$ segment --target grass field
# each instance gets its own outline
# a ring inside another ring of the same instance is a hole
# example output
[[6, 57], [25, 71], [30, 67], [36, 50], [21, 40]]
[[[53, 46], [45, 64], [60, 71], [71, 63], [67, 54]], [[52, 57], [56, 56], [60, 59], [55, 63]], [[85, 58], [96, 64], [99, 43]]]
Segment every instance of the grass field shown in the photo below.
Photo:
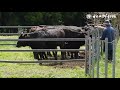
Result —
[[[36, 64], [22, 64], [18, 63], [20, 64], [12, 63], [0, 63], [0, 78], [86, 78], [85, 74], [84, 70], [85, 72], [84, 68], [81, 68], [77, 66], [74, 68], [59, 68], [52, 66], [48, 66]], [[0, 60], [26, 60], [24, 61], [29, 60], [33, 60], [33, 56], [32, 52], [0, 52]], [[120, 42], [119, 40], [116, 48], [116, 78], [120, 78], [120, 53], [119, 55], [120, 51], [119, 49], [120, 47]], [[28, 47], [16, 48], [15, 46], [11, 45], [9, 46], [0, 46], [0, 49], [8, 50], [23, 49], [31, 49]], [[105, 61], [101, 60], [100, 65], [100, 77], [104, 77], [104, 62]], [[109, 63], [108, 68], [108, 77], [111, 77], [112, 73], [111, 75], [111, 67], [112, 67], [111, 63]], [[0, 41], [0, 44], [4, 44], [7, 43], [12, 44], [16, 44], [16, 42], [15, 41], [10, 42], [6, 41]], [[17, 40], [17, 36], [0, 36], [0, 38], [16, 38]]]

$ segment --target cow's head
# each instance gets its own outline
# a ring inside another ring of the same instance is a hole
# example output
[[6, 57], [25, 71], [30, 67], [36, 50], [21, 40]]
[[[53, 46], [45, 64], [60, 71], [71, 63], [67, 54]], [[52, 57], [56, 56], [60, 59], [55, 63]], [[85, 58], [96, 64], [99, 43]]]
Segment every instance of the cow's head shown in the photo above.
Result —
[[[16, 47], [23, 47], [28, 46], [28, 45], [27, 41], [18, 41]], [[20, 36], [19, 35], [19, 39], [28, 39], [30, 37], [29, 34], [27, 34], [23, 32], [22, 32]]]

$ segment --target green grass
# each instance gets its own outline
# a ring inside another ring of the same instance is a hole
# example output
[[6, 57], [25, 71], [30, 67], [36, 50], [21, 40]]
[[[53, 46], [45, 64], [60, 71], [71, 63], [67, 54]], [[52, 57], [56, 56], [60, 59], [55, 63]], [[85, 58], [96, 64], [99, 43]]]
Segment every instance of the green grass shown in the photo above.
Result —
[[[3, 78], [72, 78], [76, 77], [77, 78], [84, 77], [82, 73], [81, 75], [78, 73], [82, 72], [77, 68], [75, 69], [63, 69], [55, 68], [48, 66], [50, 67], [46, 66], [40, 66], [37, 64], [0, 64], [0, 77]], [[82, 71], [83, 74], [84, 71]]]
[[[115, 70], [115, 78], [120, 78], [120, 68], [119, 70], [120, 66], [120, 49], [119, 51], [120, 45], [120, 40], [119, 40], [116, 47], [116, 52], [115, 59], [116, 57]], [[103, 53], [103, 57], [102, 55], [99, 65], [99, 73], [100, 71], [99, 76], [101, 78], [105, 78], [105, 59], [104, 61], [105, 56]], [[107, 70], [108, 74], [107, 72], [107, 78], [112, 78], [112, 71], [113, 65], [112, 67], [113, 63], [113, 62], [109, 63], [108, 64], [108, 72]], [[97, 75], [97, 64], [96, 67], [94, 69], [94, 76], [96, 79]], [[92, 71], [91, 70], [91, 72], [92, 72]]]
[[[36, 64], [23, 64], [17, 63], [19, 64], [13, 63], [0, 63], [0, 78], [88, 78], [85, 76], [85, 72], [84, 68], [76, 67], [72, 69], [70, 68], [56, 68], [53, 66], [47, 66]], [[24, 61], [29, 60], [31, 60], [32, 61], [33, 59], [34, 61], [32, 52], [0, 52], [0, 60], [26, 60]], [[119, 55], [120, 51], [120, 39], [117, 44], [116, 51], [116, 78], [120, 78], [120, 53]], [[10, 50], [14, 49], [12, 50], [26, 49], [30, 49], [29, 47], [25, 47], [17, 48], [15, 46], [9, 45], [11, 46], [0, 46], [0, 49]], [[103, 78], [104, 78], [104, 62], [101, 58], [100, 65], [100, 77]], [[112, 65], [110, 62], [108, 65], [108, 77], [112, 78], [111, 77], [111, 69]], [[4, 41], [5, 42], [1, 41], [0, 40], [0, 45], [1, 43], [3, 44], [7, 43], [12, 44], [16, 44], [16, 41], [10, 41], [12, 42]], [[0, 36], [0, 38], [16, 38], [16, 39], [19, 37], [15, 36]], [[95, 68], [95, 78], [96, 76], [96, 66]], [[83, 46], [82, 48], [84, 48]]]
[[[0, 63], [0, 78], [82, 78], [86, 77], [84, 75], [84, 69], [83, 69], [79, 67], [75, 67], [74, 69], [68, 68], [56, 68], [53, 66], [45, 66], [41, 65], [41, 66], [38, 64], [22, 64], [18, 63], [20, 64], [13, 63], [15, 64], [11, 63]], [[34, 60], [32, 52], [0, 52], [0, 60], [26, 60], [24, 61], [28, 60], [32, 60], [30, 61]], [[11, 45], [9, 46], [0, 46], [0, 49], [5, 50], [10, 50], [14, 49], [12, 50], [27, 49], [32, 49], [28, 47], [15, 48], [17, 47]], [[1, 43], [4, 44], [8, 44], [6, 43], [12, 44], [16, 44], [16, 42], [14, 41], [9, 42], [7, 41], [2, 42], [4, 41], [0, 42], [1, 45]], [[1, 36], [0, 36], [0, 38], [19, 38], [16, 36], [9, 37]]]

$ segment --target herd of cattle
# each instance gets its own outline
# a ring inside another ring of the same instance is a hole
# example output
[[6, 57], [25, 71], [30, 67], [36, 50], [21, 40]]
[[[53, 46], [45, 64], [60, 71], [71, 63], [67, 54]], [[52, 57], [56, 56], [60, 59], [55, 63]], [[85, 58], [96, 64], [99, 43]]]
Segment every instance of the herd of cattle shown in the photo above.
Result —
[[[86, 38], [84, 37], [88, 34], [87, 31], [92, 30], [96, 28], [102, 29], [102, 31], [104, 27], [102, 26], [95, 26], [87, 25], [83, 27], [71, 26], [33, 26], [33, 27], [22, 32], [20, 36], [19, 35], [19, 39], [30, 39], [47, 38]], [[33, 49], [57, 49], [57, 45], [58, 47], [59, 45], [60, 49], [78, 49], [85, 44], [85, 41], [46, 41], [48, 42], [44, 41], [18, 41], [16, 47], [21, 47], [30, 46], [32, 50]], [[52, 56], [50, 52], [37, 52], [33, 51], [34, 59], [40, 60], [47, 59], [48, 59], [48, 56]], [[75, 51], [67, 52], [61, 51], [61, 58], [62, 60], [66, 59], [66, 55], [69, 55], [71, 58], [72, 60], [73, 58], [78, 59], [79, 57], [79, 51]], [[56, 61], [57, 59], [57, 51], [52, 51], [53, 55], [55, 59]]]

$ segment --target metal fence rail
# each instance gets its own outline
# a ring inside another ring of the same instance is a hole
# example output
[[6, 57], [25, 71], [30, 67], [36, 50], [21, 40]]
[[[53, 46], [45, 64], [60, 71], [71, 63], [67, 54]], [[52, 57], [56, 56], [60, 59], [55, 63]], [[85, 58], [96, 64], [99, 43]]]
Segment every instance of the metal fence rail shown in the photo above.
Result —
[[40, 52], [51, 51], [64, 51], [62, 52], [71, 51], [85, 51], [85, 49], [33, 49], [31, 50], [0, 50], [0, 52], [34, 52], [32, 51], [36, 52]]
[[[85, 38], [36, 38], [38, 39], [34, 38], [36, 39], [0, 39], [0, 41], [85, 41]], [[43, 63], [58, 62], [70, 62], [81, 61], [85, 61], [85, 59], [71, 59], [69, 60], [46, 60], [32, 61], [18, 61], [4, 60], [0, 60], [1, 63]], [[62, 52], [71, 51], [85, 51], [85, 49], [33, 49], [31, 50], [0, 50], [0, 52], [34, 52], [32, 51], [37, 52], [53, 51], [64, 51]], [[0, 35], [18, 35], [21, 33], [1, 33]], [[16, 45], [14, 44], [0, 44], [1, 45]], [[14, 28], [19, 28], [17, 27], [21, 28], [18, 26], [14, 26]], [[9, 27], [6, 28], [13, 28], [11, 27], [7, 26]], [[0, 27], [1, 28], [5, 28], [7, 27]]]
[[[115, 56], [116, 50], [115, 45], [116, 47], [116, 40], [111, 41], [113, 42], [108, 42], [108, 40], [106, 37], [105, 40], [102, 40], [105, 44], [105, 50], [102, 56], [103, 61], [104, 60], [102, 65], [101, 63], [101, 65], [105, 67], [102, 67], [105, 69], [102, 71], [100, 71], [101, 66], [100, 68], [100, 63], [101, 62], [100, 59], [101, 59], [100, 56], [101, 58], [100, 53], [100, 44], [101, 40], [98, 41], [99, 40], [95, 40], [93, 41], [97, 41], [97, 52], [96, 54], [93, 50], [95, 50], [94, 47], [94, 42], [91, 43], [93, 44], [89, 44], [93, 46], [92, 47], [93, 49], [89, 50], [90, 52], [92, 50], [93, 52], [92, 51], [93, 54], [92, 55], [96, 55], [95, 56], [89, 56], [89, 62], [93, 62], [91, 63], [89, 63], [89, 67], [90, 65], [89, 70], [90, 73], [89, 73], [92, 78], [95, 78], [95, 75], [94, 68], [96, 68], [96, 77], [99, 78], [100, 77], [100, 73], [104, 73], [104, 78], [108, 78], [108, 73], [109, 67], [108, 69], [109, 64], [107, 63], [109, 63], [108, 58], [108, 43], [112, 43], [113, 45], [113, 57], [112, 55], [113, 58], [111, 62], [111, 66], [112, 64], [111, 68], [111, 72], [112, 78], [115, 78], [115, 65], [116, 61]], [[94, 63], [94, 61], [96, 62], [98, 63]], [[92, 54], [90, 53], [89, 55], [90, 55]], [[95, 58], [96, 57], [96, 60]]]
[[[20, 35], [22, 33], [0, 33], [0, 35]], [[26, 34], [30, 34], [28, 33], [23, 33]]]
[[[84, 38], [44, 38], [40, 39], [0, 39], [0, 41], [83, 41], [86, 39]], [[0, 50], [0, 52], [34, 52], [32, 51], [37, 52], [53, 51], [64, 51], [62, 52], [71, 51], [85, 51], [85, 49], [33, 49], [31, 50]], [[33, 63], [48, 62], [67, 62], [78, 61], [82, 61], [80, 60], [85, 61], [85, 59], [77, 59], [79, 60], [75, 59], [73, 60], [47, 60], [33, 61], [10, 61], [2, 60], [4, 61], [0, 60], [0, 62], [11, 63]]]
[[34, 26], [32, 26], [0, 26], [0, 28], [30, 28]]
[[[95, 30], [92, 32], [88, 32], [89, 34], [89, 36], [92, 35], [92, 39], [90, 38], [88, 39], [90, 39], [88, 45], [89, 43], [89, 48], [88, 46], [89, 50], [87, 51], [89, 51], [88, 68], [89, 74], [86, 69], [87, 74], [91, 75], [90, 76], [90, 77], [95, 78], [95, 74], [98, 79], [100, 76], [99, 74], [102, 73], [104, 73], [104, 77], [107, 78], [108, 78], [108, 69], [109, 71], [108, 66], [109, 66], [108, 61], [108, 43], [112, 43], [113, 45], [113, 59], [111, 65], [112, 63], [111, 72], [112, 78], [115, 78], [115, 61], [116, 63], [115, 56], [115, 52], [116, 52], [115, 48], [116, 44], [115, 41], [117, 40], [118, 42], [119, 38], [119, 36], [120, 35], [116, 35], [115, 40], [112, 41], [114, 42], [108, 42], [108, 41], [107, 39], [103, 40], [100, 40], [100, 31], [96, 30], [95, 32]], [[102, 66], [104, 66], [104, 70], [102, 71], [100, 71], [100, 67], [101, 69], [100, 65], [102, 64], [100, 64], [101, 56], [103, 60], [105, 59], [104, 65]], [[105, 44], [105, 52], [103, 52], [104, 46]], [[118, 32], [116, 32], [116, 34], [120, 33]], [[103, 58], [104, 55], [104, 59]], [[95, 68], [97, 69], [94, 69]]]
[[[68, 62], [81, 61], [85, 61], [85, 73], [90, 75], [93, 79], [95, 76], [93, 75], [96, 73], [97, 76], [96, 77], [99, 78], [100, 77], [99, 73], [101, 73], [99, 69], [100, 67], [100, 63], [99, 65], [100, 61], [98, 60], [102, 59], [100, 57], [100, 52], [103, 53], [103, 45], [104, 44], [100, 45], [101, 40], [100, 42], [101, 31], [96, 29], [95, 29], [90, 32], [88, 32], [89, 34], [88, 36], [92, 35], [92, 37], [95, 37], [91, 39], [90, 37], [88, 38], [45, 38], [29, 39], [0, 39], [0, 41], [85, 41], [85, 49], [40, 49], [24, 50], [0, 50], [0, 52], [34, 52], [32, 51], [36, 52], [53, 51], [64, 51], [62, 52], [71, 51], [85, 51], [85, 59], [78, 59], [62, 60], [47, 60], [31, 61], [14, 61], [4, 60], [0, 60], [1, 63], [44, 63], [49, 62], [47, 63], [52, 62]], [[109, 77], [108, 76], [108, 64], [107, 60], [108, 54], [107, 49], [108, 51], [108, 41], [106, 40], [104, 40], [106, 48], [105, 49], [105, 55], [104, 72], [105, 78]], [[115, 44], [113, 44], [114, 48], [113, 46], [114, 51], [113, 53], [112, 70], [111, 68], [112, 72], [112, 77], [115, 78]], [[17, 29], [24, 28], [30, 28], [34, 26], [0, 26], [0, 28], [19, 28]], [[0, 34], [1, 35], [17, 35], [21, 33], [10, 33], [12, 34], [8, 33], [2, 33], [4, 34]], [[97, 66], [96, 71], [97, 72], [93, 71], [95, 70], [95, 66]]]
[[17, 45], [15, 44], [0, 44], [1, 45]]
[[85, 41], [85, 38], [37, 38], [35, 39], [0, 39], [0, 41]]
[[82, 62], [86, 60], [84, 59], [73, 59], [69, 60], [44, 60], [32, 61], [28, 60], [30, 61], [21, 61], [23, 60], [17, 61], [5, 60], [0, 60], [0, 63], [44, 63], [57, 62], [77, 62], [75, 61]]

